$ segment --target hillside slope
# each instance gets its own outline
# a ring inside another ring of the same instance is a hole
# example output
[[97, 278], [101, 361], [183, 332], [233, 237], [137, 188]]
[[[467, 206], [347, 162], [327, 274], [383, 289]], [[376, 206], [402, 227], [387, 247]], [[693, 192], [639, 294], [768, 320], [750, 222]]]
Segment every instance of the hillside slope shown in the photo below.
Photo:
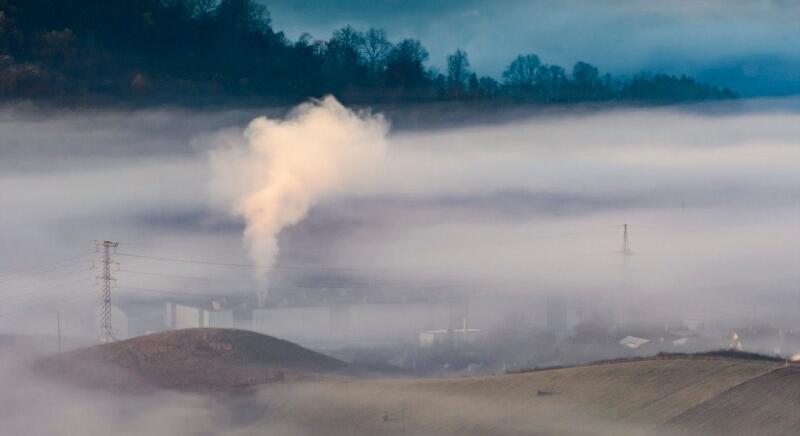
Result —
[[344, 435], [359, 434], [378, 435], [404, 433], [431, 435], [642, 435], [676, 436], [715, 434], [738, 435], [761, 434], [774, 435], [791, 434], [800, 423], [794, 409], [800, 398], [800, 368], [738, 354], [669, 356], [496, 376], [443, 379], [383, 379], [351, 377], [362, 374], [340, 361], [272, 337], [245, 331], [217, 329], [192, 329], [167, 332], [73, 351], [40, 362], [41, 369], [86, 386], [110, 388], [127, 393], [165, 389], [215, 393], [245, 390], [253, 395], [227, 397], [221, 404], [233, 411], [247, 411], [247, 434], [260, 434], [280, 424], [300, 434]]
[[674, 358], [611, 363], [503, 376], [438, 380], [341, 380], [268, 387], [270, 410], [265, 422], [280, 419], [313, 432], [325, 428], [328, 434], [388, 434], [405, 431], [415, 434], [523, 435], [605, 435], [668, 434], [663, 424], [737, 386], [765, 375], [782, 365], [774, 362], [711, 358]]
[[293, 343], [250, 331], [227, 329], [186, 329], [158, 333], [113, 343], [100, 345], [74, 351], [40, 362], [40, 368], [50, 373], [84, 385], [133, 391], [161, 388], [191, 391], [215, 391], [252, 386], [273, 381], [317, 378], [322, 375], [351, 375], [355, 373], [346, 363], [301, 347]]
[[707, 401], [702, 403], [671, 419], [665, 427], [680, 434], [691, 435], [730, 435], [734, 434], [761, 435], [791, 435], [800, 433], [800, 414], [797, 409], [800, 404], [800, 368], [793, 366], [771, 372], [750, 380], [722, 393]]

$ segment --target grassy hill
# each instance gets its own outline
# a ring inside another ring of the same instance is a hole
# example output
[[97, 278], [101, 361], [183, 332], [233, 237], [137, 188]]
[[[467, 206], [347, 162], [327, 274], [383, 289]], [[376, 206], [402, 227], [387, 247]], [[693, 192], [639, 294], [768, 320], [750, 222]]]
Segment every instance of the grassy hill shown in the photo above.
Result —
[[85, 385], [131, 391], [149, 390], [160, 388], [190, 391], [217, 391], [247, 387], [275, 381], [307, 379], [327, 375], [351, 375], [355, 373], [346, 363], [304, 348], [287, 341], [249, 331], [226, 329], [186, 329], [159, 333], [73, 351], [40, 362], [39, 369]]
[[218, 329], [191, 329], [161, 333], [69, 352], [39, 363], [43, 369], [91, 387], [110, 387], [123, 392], [152, 391], [159, 388], [198, 392], [237, 392], [245, 388], [252, 395], [226, 397], [232, 409], [253, 411], [243, 434], [260, 434], [280, 424], [301, 434], [351, 435], [356, 434], [380, 435], [405, 433], [421, 435], [708, 435], [792, 434], [800, 422], [795, 406], [800, 402], [800, 366], [786, 366], [783, 362], [761, 356], [733, 353], [710, 353], [695, 355], [668, 355], [488, 377], [469, 377], [445, 379], [366, 378], [343, 362], [281, 340], [253, 332]]
[[764, 435], [788, 435], [797, 434], [800, 428], [800, 414], [797, 409], [800, 404], [800, 367], [789, 366], [752, 379], [718, 395], [708, 401], [701, 403], [670, 420], [667, 424], [668, 428], [680, 434], [701, 435], [729, 435], [733, 434]]
[[[389, 434], [407, 432], [414, 434], [525, 435], [586, 435], [687, 434], [684, 430], [706, 427], [694, 425], [687, 416], [703, 415], [703, 405], [714, 403], [735, 390], [773, 374], [783, 365], [776, 362], [709, 357], [699, 358], [686, 357], [609, 363], [501, 376], [439, 380], [339, 380], [270, 387], [270, 409], [267, 421], [280, 419], [313, 431], [324, 427], [331, 434]], [[736, 432], [734, 426], [727, 434], [757, 434]], [[766, 389], [760, 389], [759, 396], [767, 395]], [[758, 396], [749, 401], [758, 402]]]

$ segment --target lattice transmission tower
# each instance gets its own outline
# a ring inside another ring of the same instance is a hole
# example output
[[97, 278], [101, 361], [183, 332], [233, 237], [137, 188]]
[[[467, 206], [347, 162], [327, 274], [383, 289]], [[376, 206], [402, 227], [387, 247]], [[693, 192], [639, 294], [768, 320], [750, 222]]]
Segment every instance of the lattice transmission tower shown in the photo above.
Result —
[[622, 254], [627, 257], [633, 254], [630, 248], [630, 241], [629, 237], [628, 224], [623, 224], [623, 235]]
[[113, 260], [113, 254], [119, 243], [105, 240], [95, 242], [96, 249], [98, 256], [96, 267], [100, 270], [97, 278], [97, 285], [100, 297], [99, 314], [99, 322], [98, 339], [100, 343], [108, 343], [114, 341], [114, 335], [112, 325], [112, 319], [111, 290], [115, 281], [112, 275], [112, 267], [115, 263]]

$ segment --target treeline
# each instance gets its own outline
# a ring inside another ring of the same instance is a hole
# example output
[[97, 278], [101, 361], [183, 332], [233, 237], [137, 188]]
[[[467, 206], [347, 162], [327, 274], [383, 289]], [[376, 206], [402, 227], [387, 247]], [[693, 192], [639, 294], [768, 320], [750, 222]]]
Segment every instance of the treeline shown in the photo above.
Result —
[[0, 98], [84, 98], [88, 96], [140, 99], [163, 98], [198, 98], [220, 96], [268, 98], [283, 101], [294, 101], [330, 93], [350, 102], [461, 100], [503, 99], [526, 102], [555, 103], [622, 101], [667, 103], [734, 98], [736, 93], [680, 76], [639, 74], [629, 79], [617, 79], [587, 63], [577, 62], [569, 72], [560, 66], [544, 64], [535, 54], [521, 55], [510, 63], [500, 78], [478, 75], [471, 70], [467, 52], [457, 50], [447, 58], [446, 71], [428, 67], [429, 53], [417, 39], [389, 40], [382, 29], [358, 31], [348, 26], [335, 31], [329, 40], [315, 40], [307, 34], [294, 41], [273, 29], [267, 9], [253, 0], [0, 0]]

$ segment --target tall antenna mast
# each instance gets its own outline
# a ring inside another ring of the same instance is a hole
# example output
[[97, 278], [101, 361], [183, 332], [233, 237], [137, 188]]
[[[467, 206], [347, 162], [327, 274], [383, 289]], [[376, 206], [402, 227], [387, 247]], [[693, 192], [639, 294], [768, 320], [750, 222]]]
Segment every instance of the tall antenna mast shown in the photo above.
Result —
[[114, 338], [111, 315], [111, 289], [114, 281], [111, 271], [113, 250], [118, 246], [117, 242], [105, 241], [95, 241], [96, 249], [99, 256], [99, 265], [100, 273], [97, 277], [97, 284], [100, 297], [99, 326], [98, 337], [99, 343], [106, 343], [113, 342]]
[[632, 253], [630, 246], [628, 227], [628, 224], [623, 224], [623, 245], [622, 252], [624, 256], [630, 256]]

